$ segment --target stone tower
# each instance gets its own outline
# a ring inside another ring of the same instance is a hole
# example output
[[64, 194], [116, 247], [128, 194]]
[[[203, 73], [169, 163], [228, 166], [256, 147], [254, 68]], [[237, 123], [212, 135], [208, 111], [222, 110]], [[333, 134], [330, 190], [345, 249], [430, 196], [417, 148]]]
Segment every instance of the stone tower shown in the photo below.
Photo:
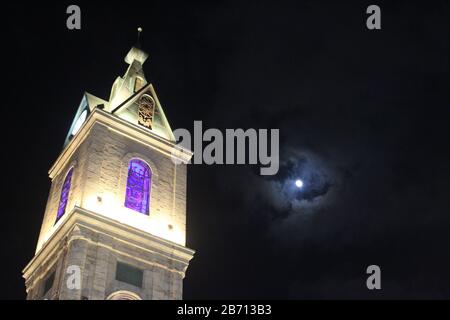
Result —
[[34, 258], [23, 271], [28, 299], [120, 300], [129, 299], [182, 299], [182, 282], [194, 251], [185, 246], [186, 234], [186, 164], [192, 156], [191, 152], [176, 145], [174, 136], [152, 84], [147, 82], [142, 67], [149, 55], [134, 46], [125, 57], [125, 61], [129, 66], [124, 76], [115, 79], [108, 102], [85, 92], [68, 135], [63, 150], [49, 172], [52, 183]]

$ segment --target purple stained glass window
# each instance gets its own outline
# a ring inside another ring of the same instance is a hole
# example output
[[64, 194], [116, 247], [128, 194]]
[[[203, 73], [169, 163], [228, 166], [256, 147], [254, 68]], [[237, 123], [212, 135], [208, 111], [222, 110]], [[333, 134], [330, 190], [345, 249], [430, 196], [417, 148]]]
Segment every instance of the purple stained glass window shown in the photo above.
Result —
[[128, 175], [126, 193], [125, 203], [125, 207], [144, 214], [149, 214], [150, 186], [151, 188], [151, 171], [149, 167], [146, 163], [141, 160], [137, 159], [130, 160], [128, 171]]
[[64, 215], [66, 208], [70, 191], [72, 174], [73, 174], [73, 168], [71, 168], [65, 178], [62, 189], [60, 199], [57, 215], [56, 221], [55, 223], [59, 221], [60, 218]]

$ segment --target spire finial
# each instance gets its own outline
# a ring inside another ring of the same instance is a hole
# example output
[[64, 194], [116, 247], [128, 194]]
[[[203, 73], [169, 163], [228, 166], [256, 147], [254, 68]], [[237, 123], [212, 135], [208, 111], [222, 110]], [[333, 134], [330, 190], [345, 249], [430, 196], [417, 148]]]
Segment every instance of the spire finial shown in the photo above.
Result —
[[139, 48], [141, 47], [140, 42], [141, 33], [143, 32], [143, 28], [142, 27], [138, 27], [137, 32], [138, 30], [137, 43], [137, 47]]

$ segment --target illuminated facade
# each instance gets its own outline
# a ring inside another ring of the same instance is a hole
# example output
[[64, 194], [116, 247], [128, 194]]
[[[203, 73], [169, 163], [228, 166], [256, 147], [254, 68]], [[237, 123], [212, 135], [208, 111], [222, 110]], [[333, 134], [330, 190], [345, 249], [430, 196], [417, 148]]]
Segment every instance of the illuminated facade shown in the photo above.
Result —
[[149, 56], [140, 49], [133, 47], [124, 60], [129, 66], [124, 76], [115, 79], [108, 102], [85, 92], [67, 137], [63, 150], [49, 172], [52, 183], [35, 255], [24, 271], [28, 299], [122, 300], [127, 299], [182, 299], [182, 281], [194, 251], [186, 247], [186, 164], [192, 156], [191, 152], [176, 146], [173, 134], [153, 86], [146, 80], [142, 66]]

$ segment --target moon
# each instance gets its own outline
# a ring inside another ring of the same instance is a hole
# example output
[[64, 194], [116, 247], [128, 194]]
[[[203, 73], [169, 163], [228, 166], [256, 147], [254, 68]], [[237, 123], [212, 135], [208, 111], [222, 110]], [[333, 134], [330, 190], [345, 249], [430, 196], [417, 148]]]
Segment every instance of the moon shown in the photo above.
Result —
[[303, 181], [299, 179], [295, 181], [295, 184], [297, 188], [301, 189], [304, 185]]

